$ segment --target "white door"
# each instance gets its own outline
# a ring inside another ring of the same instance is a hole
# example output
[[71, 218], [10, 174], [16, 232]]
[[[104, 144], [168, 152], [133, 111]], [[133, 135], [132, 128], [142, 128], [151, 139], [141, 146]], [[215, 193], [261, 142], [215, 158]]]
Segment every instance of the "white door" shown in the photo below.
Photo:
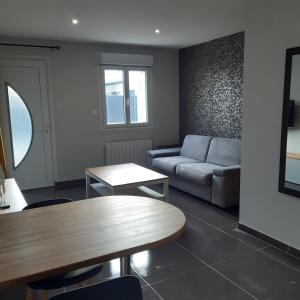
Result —
[[0, 122], [3, 133], [4, 144], [9, 176], [15, 178], [21, 189], [29, 189], [45, 187], [53, 184], [53, 172], [51, 154], [51, 143], [49, 122], [46, 65], [43, 61], [36, 61], [4, 59], [0, 59]]

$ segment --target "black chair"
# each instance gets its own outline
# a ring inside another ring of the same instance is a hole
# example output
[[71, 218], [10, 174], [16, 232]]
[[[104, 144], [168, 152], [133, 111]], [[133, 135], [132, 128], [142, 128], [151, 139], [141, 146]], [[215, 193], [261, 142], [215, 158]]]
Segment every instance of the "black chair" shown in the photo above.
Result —
[[[28, 284], [27, 300], [34, 300], [34, 290], [40, 290], [41, 294], [39, 299], [44, 300], [48, 299], [47, 292], [48, 290], [57, 289], [80, 283], [93, 277], [99, 273], [102, 269], [102, 265], [98, 265], [96, 266], [92, 266], [84, 268], [69, 272], [64, 274], [38, 281]], [[47, 200], [38, 202], [27, 205], [23, 210], [25, 210], [43, 207], [62, 204], [72, 202], [72, 200], [65, 198], [61, 198], [63, 199], [59, 199]]]
[[54, 296], [49, 300], [112, 300], [143, 300], [142, 292], [140, 282], [136, 277], [132, 276], [125, 276], [114, 279], [100, 283], [77, 289]]

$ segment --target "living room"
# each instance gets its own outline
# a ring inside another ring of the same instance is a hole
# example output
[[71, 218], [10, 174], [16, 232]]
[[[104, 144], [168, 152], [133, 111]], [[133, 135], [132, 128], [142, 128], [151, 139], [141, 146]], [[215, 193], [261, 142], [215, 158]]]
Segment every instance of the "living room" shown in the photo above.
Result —
[[[230, 190], [228, 203], [221, 200], [222, 204], [197, 196], [189, 186], [183, 189], [172, 183], [172, 176], [157, 169], [164, 176], [148, 179], [146, 173], [140, 174], [138, 169], [126, 170], [112, 179], [145, 178], [143, 185], [153, 180], [164, 184], [169, 176], [169, 186], [155, 190], [152, 195], [170, 200], [162, 204], [178, 208], [186, 218], [186, 229], [172, 243], [138, 251], [131, 258], [130, 273], [139, 279], [144, 299], [300, 299], [299, 251], [300, 247], [299, 218], [300, 208], [297, 189], [284, 183], [285, 153], [287, 130], [283, 128], [285, 105], [288, 49], [299, 47], [299, 20], [297, 16], [300, 6], [296, 1], [226, 1], [203, 1], [151, 3], [137, 1], [106, 3], [72, 3], [66, 0], [60, 3], [11, 1], [4, 1], [0, 21], [0, 100], [2, 109], [0, 117], [6, 161], [0, 161], [7, 178], [14, 177], [27, 205], [51, 199], [85, 200], [87, 194], [86, 183], [106, 183], [113, 195], [115, 182], [90, 168], [107, 166], [124, 162], [109, 147], [124, 147], [125, 142], [143, 141], [139, 145], [146, 157], [147, 150], [160, 151], [162, 157], [181, 156], [184, 139], [189, 135], [210, 136], [205, 156], [213, 140], [219, 138], [240, 141], [239, 157], [229, 164], [223, 163], [220, 169], [241, 165], [238, 171], [238, 187], [230, 188], [232, 183], [225, 182], [221, 195]], [[107, 261], [93, 280], [67, 287], [49, 289], [46, 296], [33, 288], [32, 281], [45, 278], [46, 269], [41, 269], [34, 275], [31, 268], [26, 278], [16, 275], [23, 268], [16, 267], [15, 280], [0, 275], [0, 299], [32, 299], [44, 296], [50, 299], [78, 287], [87, 287], [92, 283], [99, 284], [121, 276], [122, 269], [116, 255]], [[27, 114], [29, 135], [21, 133], [27, 144], [17, 162], [13, 137], [12, 110], [9, 106], [10, 94], [22, 100]], [[131, 105], [139, 94], [132, 95], [133, 74], [140, 76], [143, 96], [142, 107]], [[118, 108], [120, 120], [115, 122], [107, 96], [123, 99]], [[0, 224], [6, 228], [5, 221], [19, 214], [40, 211], [5, 213], [5, 206], [0, 215]], [[61, 266], [53, 265], [47, 276], [59, 275]], [[4, 251], [8, 240], [0, 248], [1, 261], [9, 258]], [[143, 164], [138, 154], [129, 162]], [[99, 197], [98, 193], [92, 188], [89, 197]], [[76, 267], [89, 266], [85, 263], [71, 262]], [[238, 190], [238, 202], [230, 203]], [[4, 263], [0, 273], [8, 273]], [[38, 77], [38, 84], [29, 84]], [[235, 156], [231, 147], [228, 156]], [[7, 232], [0, 227], [2, 237]], [[152, 168], [148, 160], [144, 166]], [[209, 188], [208, 194], [213, 196], [214, 192]], [[34, 293], [28, 294], [28, 285]], [[221, 149], [221, 156], [228, 150]], [[201, 163], [208, 163], [206, 156]]]

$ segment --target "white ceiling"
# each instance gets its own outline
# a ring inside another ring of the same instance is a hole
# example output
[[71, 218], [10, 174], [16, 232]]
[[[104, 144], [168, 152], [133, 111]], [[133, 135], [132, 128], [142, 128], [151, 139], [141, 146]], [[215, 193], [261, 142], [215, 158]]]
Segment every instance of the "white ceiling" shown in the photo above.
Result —
[[[170, 47], [183, 47], [199, 43], [244, 30], [244, 10], [245, 0], [109, 0], [0, 0], [0, 35], [18, 37], [39, 38], [60, 40], [81, 41], [107, 42], [148, 45]], [[71, 22], [72, 18], [78, 18], [80, 23], [75, 27]], [[161, 32], [160, 36], [154, 33], [154, 28], [159, 28]]]

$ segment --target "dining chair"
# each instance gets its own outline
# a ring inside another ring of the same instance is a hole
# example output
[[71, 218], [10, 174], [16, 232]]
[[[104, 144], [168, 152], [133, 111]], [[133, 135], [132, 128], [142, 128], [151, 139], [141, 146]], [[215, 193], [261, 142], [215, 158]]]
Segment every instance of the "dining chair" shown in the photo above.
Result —
[[[34, 300], [34, 291], [40, 290], [40, 300], [48, 300], [48, 290], [63, 288], [71, 285], [75, 285], [87, 280], [93, 277], [99, 273], [102, 269], [102, 265], [95, 265], [97, 266], [92, 266], [65, 273], [64, 274], [49, 278], [33, 282], [28, 284], [27, 295], [26, 300]], [[65, 198], [60, 198], [62, 199], [57, 199], [41, 201], [30, 204], [26, 206], [23, 210], [26, 210], [43, 207], [62, 204], [72, 202], [72, 200]]]
[[142, 291], [141, 286], [139, 281], [136, 277], [132, 276], [125, 276], [106, 281], [88, 286], [72, 290], [55, 296], [48, 300], [101, 300], [99, 299], [108, 300], [143, 300]]

